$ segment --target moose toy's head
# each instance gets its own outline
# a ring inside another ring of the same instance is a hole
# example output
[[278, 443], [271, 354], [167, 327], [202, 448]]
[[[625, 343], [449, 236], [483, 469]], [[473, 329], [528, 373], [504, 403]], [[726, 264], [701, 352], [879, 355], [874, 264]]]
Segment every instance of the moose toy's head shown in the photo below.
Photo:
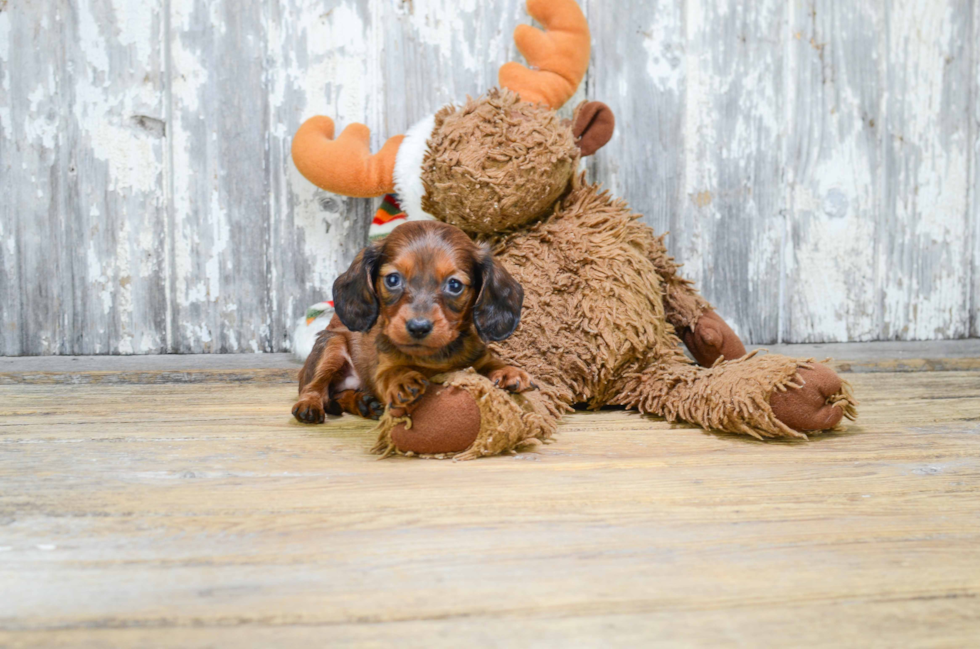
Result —
[[515, 44], [533, 68], [509, 61], [499, 71], [499, 88], [461, 106], [449, 105], [413, 126], [406, 134], [390, 138], [376, 155], [370, 153], [368, 127], [352, 123], [335, 140], [333, 120], [319, 116], [306, 121], [294, 137], [292, 152], [297, 168], [316, 185], [329, 191], [354, 197], [371, 197], [396, 192], [409, 219], [436, 218], [478, 235], [513, 229], [546, 215], [565, 192], [578, 167], [579, 157], [592, 154], [611, 138], [614, 126], [612, 111], [599, 102], [582, 102], [571, 121], [560, 118], [556, 111], [573, 95], [587, 68], [590, 54], [590, 35], [585, 19], [575, 0], [527, 0], [528, 12], [545, 26], [546, 32], [523, 24], [514, 31]]

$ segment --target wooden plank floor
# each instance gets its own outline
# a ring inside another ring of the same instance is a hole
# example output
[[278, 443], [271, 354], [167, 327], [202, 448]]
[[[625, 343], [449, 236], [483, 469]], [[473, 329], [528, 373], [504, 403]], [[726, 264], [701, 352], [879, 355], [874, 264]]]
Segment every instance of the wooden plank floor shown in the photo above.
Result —
[[315, 428], [298, 425], [288, 417], [294, 387], [282, 384], [0, 385], [0, 646], [260, 646], [313, 645], [488, 646], [731, 645], [974, 646], [980, 637], [980, 372], [851, 374], [861, 404], [861, 419], [845, 431], [801, 443], [762, 442], [684, 428], [625, 412], [576, 413], [565, 420], [557, 443], [511, 456], [461, 463], [404, 459], [378, 460], [368, 455], [370, 423], [346, 417]]

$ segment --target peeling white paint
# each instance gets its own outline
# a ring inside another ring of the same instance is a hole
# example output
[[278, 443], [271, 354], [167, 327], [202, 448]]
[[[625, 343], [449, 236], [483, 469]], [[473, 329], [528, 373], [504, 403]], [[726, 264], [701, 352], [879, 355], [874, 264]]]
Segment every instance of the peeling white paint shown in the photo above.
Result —
[[211, 221], [212, 241], [206, 265], [206, 275], [208, 283], [208, 296], [210, 300], [217, 301], [221, 295], [221, 287], [220, 280], [222, 272], [221, 260], [228, 247], [230, 236], [230, 229], [227, 212], [224, 208], [217, 188], [212, 188], [209, 214]]
[[0, 12], [0, 89], [3, 89], [0, 93], [0, 136], [10, 137], [12, 125], [10, 87], [10, 75], [8, 71], [12, 46], [10, 34], [11, 28], [9, 12]]
[[[284, 101], [286, 84], [305, 90], [306, 102], [302, 107], [301, 120], [317, 114], [328, 115], [334, 119], [338, 133], [351, 123], [360, 122], [372, 126], [370, 103], [375, 100], [368, 82], [376, 72], [370, 69], [370, 44], [364, 36], [367, 28], [361, 16], [351, 3], [339, 5], [318, 20], [309, 22], [299, 29], [305, 33], [308, 48], [309, 66], [301, 71], [294, 60], [290, 60], [286, 74], [280, 77], [279, 97]], [[326, 193], [310, 184], [289, 161], [283, 180], [293, 191], [294, 223], [300, 229], [304, 255], [311, 265], [306, 287], [312, 290], [321, 290], [332, 285], [346, 251], [339, 250], [337, 243], [350, 239], [350, 226], [343, 223], [343, 212], [324, 210], [320, 206], [328, 203], [342, 210], [351, 199], [339, 196], [326, 200]], [[379, 133], [376, 126], [372, 131], [372, 143], [377, 148], [391, 134]]]
[[48, 73], [44, 79], [37, 79], [37, 84], [28, 96], [29, 104], [24, 126], [25, 138], [36, 145], [46, 149], [54, 149], [58, 141], [58, 126], [55, 115], [43, 110], [42, 106], [55, 91], [56, 89], [53, 71], [49, 69]]
[[[315, 22], [306, 28], [309, 47], [310, 66], [302, 76], [302, 84], [308, 92], [306, 114], [329, 114], [337, 120], [338, 132], [352, 122], [367, 122], [369, 94], [367, 85], [369, 77], [374, 71], [368, 68], [369, 54], [367, 40], [364, 36], [366, 27], [357, 11], [346, 3], [336, 7], [325, 20]], [[333, 95], [333, 104], [326, 103], [326, 89]]]
[[[192, 215], [204, 213], [215, 204], [216, 198], [212, 195], [207, 203], [200, 205], [200, 198], [189, 190], [197, 183], [207, 183], [212, 170], [202, 167], [194, 156], [193, 147], [200, 144], [193, 138], [208, 106], [201, 104], [213, 74], [207, 69], [200, 54], [185, 42], [185, 34], [195, 29], [192, 18], [199, 3], [178, 1], [171, 4], [173, 36], [170, 40], [173, 119], [168, 136], [173, 141], [174, 163], [172, 171], [175, 191], [172, 197], [175, 221], [173, 278], [175, 288], [176, 308], [181, 309], [209, 303], [218, 296], [212, 294], [212, 288], [220, 293], [220, 278], [217, 273], [217, 259], [202, 239]], [[183, 337], [192, 351], [205, 350], [200, 345], [208, 345], [212, 340], [210, 328], [203, 324], [194, 326], [186, 322], [180, 322]], [[183, 318], [200, 317], [207, 309], [183, 312]], [[199, 273], [196, 261], [202, 257], [207, 259], [205, 273]], [[209, 17], [212, 25], [217, 20], [213, 13]]]
[[[136, 137], [132, 129], [115, 126], [106, 121], [94, 123], [88, 132], [92, 154], [109, 165], [111, 182], [110, 189], [118, 191], [130, 189], [140, 192], [152, 193], [158, 190], [161, 170], [155, 162], [157, 157], [154, 143], [145, 137]], [[90, 120], [78, 120], [85, 123]]]
[[[969, 234], [970, 143], [967, 122], [969, 103], [960, 87], [957, 70], [969, 71], [956, 59], [963, 56], [958, 48], [963, 38], [970, 38], [973, 30], [964, 23], [958, 3], [930, 3], [921, 1], [901, 3], [888, 13], [888, 32], [902, 36], [888, 40], [887, 64], [902, 75], [894, 79], [897, 86], [887, 100], [887, 125], [894, 135], [886, 150], [894, 164], [895, 176], [888, 186], [893, 193], [895, 227], [905, 236], [895, 244], [893, 254], [878, 263], [892, 265], [896, 256], [905, 262], [901, 281], [887, 282], [886, 268], [880, 268], [884, 336], [890, 338], [929, 339], [939, 337], [956, 337], [969, 335], [969, 287], [964, 284], [964, 270], [970, 265]], [[880, 233], [887, 242], [889, 233]]]
[[119, 45], [132, 47], [135, 51], [135, 60], [144, 61], [150, 60], [152, 55], [152, 47], [159, 34], [154, 32], [153, 19], [159, 13], [149, 10], [145, 2], [135, 2], [131, 0], [112, 0], [111, 4], [116, 21], [120, 28], [118, 32]]
[[139, 277], [145, 279], [161, 272], [163, 265], [162, 255], [157, 242], [154, 238], [154, 233], [149, 229], [145, 228], [138, 231], [137, 246], [137, 250], [141, 253], [138, 260], [139, 264]]
[[113, 304], [113, 288], [110, 283], [106, 267], [107, 264], [111, 264], [112, 260], [104, 261], [103, 257], [96, 248], [96, 244], [91, 242], [87, 250], [87, 274], [89, 285], [97, 291], [101, 304], [103, 316], [111, 313]]
[[475, 21], [478, 5], [477, 0], [414, 0], [409, 5], [412, 9], [409, 22], [413, 34], [421, 45], [434, 47], [437, 51], [453, 57], [454, 65], [468, 72], [477, 73], [483, 66], [483, 54], [474, 51], [476, 40], [468, 37]]
[[[331, 284], [362, 243], [371, 202], [329, 195], [302, 179], [289, 160], [289, 140], [302, 120], [317, 113], [334, 117], [339, 131], [354, 121], [371, 126], [373, 148], [446, 101], [482, 92], [495, 83], [498, 65], [515, 57], [511, 34], [517, 23], [530, 23], [521, 0], [414, 0], [410, 2], [286, 0], [226, 21], [239, 7], [230, 0], [99, 0], [79, 0], [70, 14], [37, 2], [0, 13], [0, 165], [19, 188], [18, 222], [43, 224], [44, 237], [76, 246], [57, 259], [61, 275], [71, 266], [88, 290], [77, 319], [63, 309], [21, 349], [21, 335], [0, 331], [0, 351], [63, 352], [75, 320], [88, 322], [87, 352], [148, 353], [163, 348], [160, 312], [174, 313], [173, 348], [183, 351], [283, 350], [289, 329], [308, 303], [329, 297]], [[952, 1], [903, 0], [886, 5], [829, 0], [803, 5], [775, 0], [721, 4], [695, 0], [624, 3], [613, 19], [601, 0], [582, 0], [593, 24], [594, 53], [618, 63], [591, 72], [563, 114], [584, 98], [606, 101], [622, 119], [612, 144], [588, 164], [617, 195], [659, 210], [658, 223], [670, 221], [672, 251], [739, 332], [760, 342], [954, 337], [980, 325], [980, 217], [976, 192], [980, 138], [970, 142], [966, 99], [980, 87], [976, 47], [980, 15]], [[48, 250], [35, 241], [13, 239], [14, 222], [0, 222], [5, 274], [19, 272], [9, 260], [19, 253], [35, 267]], [[72, 281], [53, 276], [44, 293], [72, 306]], [[169, 62], [164, 60], [163, 6], [170, 6]], [[64, 35], [65, 50], [46, 58], [43, 48]], [[40, 53], [13, 52], [26, 33]], [[27, 295], [26, 317], [47, 313]], [[167, 119], [166, 83], [172, 100], [172, 122]], [[69, 177], [51, 177], [77, 163]], [[2, 320], [20, 323], [21, 311]], [[82, 224], [80, 235], [65, 224]]]
[[[685, 45], [684, 34], [675, 29], [672, 23], [662, 20], [658, 15], [652, 15], [647, 28], [642, 34], [644, 47], [648, 54], [646, 72], [654, 88], [661, 92], [680, 92], [684, 69], [682, 64], [685, 57]], [[625, 97], [628, 88], [622, 93]]]
[[103, 85], [109, 83], [105, 76], [110, 72], [108, 46], [101, 31], [111, 29], [111, 25], [105, 24], [94, 16], [91, 0], [77, 0], [77, 12], [79, 23], [79, 44], [94, 77], [100, 78]]
[[115, 270], [111, 288], [116, 298], [117, 310], [121, 315], [118, 348], [120, 354], [134, 354], [133, 340], [135, 333], [130, 325], [133, 311], [133, 279], [130, 244], [131, 236], [130, 221], [123, 221], [122, 226], [118, 234], [117, 244], [114, 256], [115, 264]]
[[197, 115], [200, 109], [199, 98], [201, 89], [205, 87], [209, 79], [209, 74], [194, 53], [184, 47], [182, 40], [178, 37], [172, 40], [171, 44], [172, 66], [174, 73], [172, 77], [172, 90], [175, 100], [179, 99], [182, 110], [188, 113]]

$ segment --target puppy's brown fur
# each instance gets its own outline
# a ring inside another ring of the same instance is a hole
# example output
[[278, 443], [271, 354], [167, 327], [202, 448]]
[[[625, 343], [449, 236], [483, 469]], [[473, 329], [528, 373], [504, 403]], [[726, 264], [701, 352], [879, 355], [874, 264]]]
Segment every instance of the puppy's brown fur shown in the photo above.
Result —
[[434, 375], [471, 366], [508, 391], [521, 392], [534, 387], [526, 372], [503, 363], [487, 350], [486, 341], [500, 341], [511, 335], [518, 326], [524, 291], [503, 267], [496, 264], [487, 249], [476, 245], [458, 228], [436, 221], [415, 221], [402, 224], [387, 237], [360, 252], [349, 269], [334, 284], [335, 317], [319, 337], [299, 376], [299, 398], [292, 411], [297, 420], [308, 423], [323, 423], [326, 413], [347, 412], [378, 419], [386, 403], [396, 415], [410, 412]]

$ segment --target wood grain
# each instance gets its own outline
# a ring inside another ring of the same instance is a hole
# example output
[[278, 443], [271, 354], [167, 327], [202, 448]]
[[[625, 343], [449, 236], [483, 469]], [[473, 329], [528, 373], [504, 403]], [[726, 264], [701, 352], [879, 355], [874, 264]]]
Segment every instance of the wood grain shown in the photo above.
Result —
[[973, 246], [972, 263], [973, 290], [971, 305], [971, 335], [980, 339], [980, 191], [980, 160], [977, 155], [980, 150], [980, 55], [976, 51], [976, 43], [980, 42], [980, 13], [974, 5], [973, 18], [973, 35], [971, 41], [974, 45], [973, 58], [974, 66], [973, 70], [971, 132], [972, 150], [971, 161], [973, 176], [970, 188], [970, 208], [969, 217], [973, 222], [972, 242]]
[[268, 41], [263, 11], [242, 11], [240, 4], [231, 1], [171, 0], [169, 44], [171, 53], [172, 105], [173, 205], [171, 301], [171, 326], [174, 333], [173, 352], [272, 351], [269, 301], [272, 296], [266, 281], [270, 274], [268, 136], [269, 128], [264, 45]]
[[[969, 93], [963, 91], [962, 79], [971, 76], [971, 28], [968, 3], [952, 0], [946, 2], [912, 3], [890, 6], [886, 14], [888, 35], [886, 54], [888, 87], [883, 154], [885, 168], [884, 203], [878, 217], [884, 226], [879, 231], [879, 324], [882, 338], [932, 338], [937, 330], [947, 332], [951, 338], [969, 335], [969, 288], [961, 282], [973, 256], [967, 246], [975, 222], [969, 213], [970, 157]], [[902, 268], [904, 278], [895, 275], [893, 268]]]
[[103, 0], [77, 3], [59, 0], [41, 3], [12, 3], [0, 12], [0, 194], [0, 355], [39, 354], [149, 353], [166, 349], [165, 265], [158, 253], [165, 236], [165, 63], [161, 38], [163, 27], [162, 0], [124, 5]]
[[[150, 383], [275, 382], [295, 384], [300, 365], [290, 353], [272, 354], [219, 354], [132, 356], [70, 356], [0, 357], [0, 385], [21, 384], [146, 384]], [[779, 345], [762, 348], [771, 352], [798, 358], [825, 360], [837, 373], [968, 371], [980, 371], [980, 338], [954, 341], [847, 343], [808, 345]]]
[[647, 224], [659, 233], [670, 232], [668, 239], [671, 249], [680, 261], [688, 263], [687, 274], [697, 273], [696, 252], [690, 249], [696, 234], [681, 206], [693, 199], [685, 194], [685, 109], [688, 90], [685, 62], [689, 53], [684, 17], [684, 3], [673, 0], [626, 0], [617, 4], [617, 11], [609, 11], [604, 0], [590, 0], [588, 4], [593, 43], [593, 52], [586, 83], [586, 98], [607, 103], [616, 115], [617, 127], [612, 140], [590, 160], [590, 175], [616, 195], [624, 197]]
[[980, 465], [975, 452], [980, 406], [980, 372], [853, 375], [862, 418], [844, 431], [802, 443], [766, 443], [694, 430], [623, 412], [576, 413], [565, 420], [556, 443], [508, 456], [463, 463], [399, 459], [380, 461], [368, 454], [370, 422], [345, 417], [314, 428], [296, 424], [287, 415], [294, 388], [284, 385], [0, 386], [0, 644], [7, 646], [190, 646], [334, 643], [372, 646], [394, 642], [410, 646], [639, 645], [769, 644], [774, 639], [796, 646], [967, 646], [980, 632], [980, 527], [976, 518]]
[[[374, 147], [445, 104], [489, 89], [501, 63], [518, 57], [510, 36], [515, 25], [529, 21], [520, 0], [269, 0], [242, 12], [237, 2], [200, 0], [7, 2], [0, 16], [0, 355], [287, 351], [291, 329], [308, 305], [328, 297], [333, 281], [364, 243], [374, 201], [338, 197], [315, 188], [297, 173], [288, 155], [291, 136], [306, 116], [331, 114], [341, 127], [357, 120], [371, 127]], [[608, 103], [618, 117], [618, 134], [586, 165], [592, 175], [625, 199], [658, 231], [671, 231], [667, 244], [702, 290], [749, 343], [946, 339], [980, 335], [980, 207], [978, 200], [980, 0], [850, 2], [842, 0], [737, 3], [729, 0], [581, 1], [593, 31], [593, 60], [587, 78], [564, 112], [586, 97]]]
[[884, 166], [882, 148], [886, 133], [882, 97], [888, 86], [879, 50], [888, 38], [884, 23], [885, 3], [840, 3], [821, 1], [810, 3], [790, 2], [790, 27], [787, 66], [787, 139], [785, 149], [785, 200], [783, 218], [787, 238], [781, 339], [791, 341], [875, 340], [883, 336], [878, 287], [880, 273], [878, 238], [886, 236], [892, 216], [884, 214], [881, 203]]

